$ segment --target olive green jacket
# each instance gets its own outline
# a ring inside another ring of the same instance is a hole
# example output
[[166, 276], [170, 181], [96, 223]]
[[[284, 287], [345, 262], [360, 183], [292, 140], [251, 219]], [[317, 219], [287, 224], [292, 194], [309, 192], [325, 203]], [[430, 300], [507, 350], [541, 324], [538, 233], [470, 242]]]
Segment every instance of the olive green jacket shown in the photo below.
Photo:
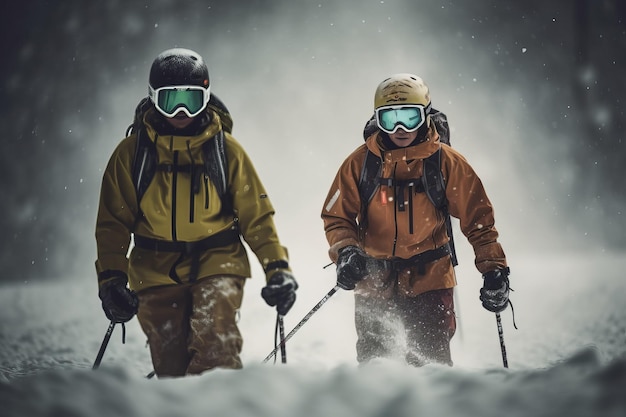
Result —
[[[169, 276], [170, 268], [176, 263], [181, 253], [161, 252], [135, 247], [131, 244], [133, 234], [161, 240], [189, 242], [198, 241], [225, 230], [238, 227], [242, 237], [257, 257], [264, 269], [273, 262], [288, 262], [287, 250], [280, 244], [273, 219], [274, 209], [250, 159], [240, 144], [229, 134], [224, 132], [226, 153], [228, 161], [228, 184], [231, 195], [234, 213], [222, 213], [222, 204], [216, 188], [207, 177], [203, 178], [200, 191], [196, 194], [192, 192], [190, 174], [185, 172], [174, 173], [158, 170], [139, 204], [132, 178], [132, 166], [137, 138], [134, 134], [122, 140], [112, 154], [103, 176], [96, 226], [97, 255], [96, 268], [101, 283], [109, 278], [127, 274], [130, 288], [137, 291], [151, 287], [176, 283]], [[204, 131], [196, 136], [160, 136], [149, 122], [152, 109], [143, 117], [148, 136], [156, 145], [159, 164], [200, 164], [203, 160], [201, 145], [215, 135], [222, 127], [219, 116], [213, 112], [211, 121]], [[231, 275], [250, 278], [251, 271], [246, 249], [241, 241], [205, 251], [200, 256], [198, 279], [219, 275]], [[183, 282], [190, 270], [191, 260], [186, 258], [174, 269]]]

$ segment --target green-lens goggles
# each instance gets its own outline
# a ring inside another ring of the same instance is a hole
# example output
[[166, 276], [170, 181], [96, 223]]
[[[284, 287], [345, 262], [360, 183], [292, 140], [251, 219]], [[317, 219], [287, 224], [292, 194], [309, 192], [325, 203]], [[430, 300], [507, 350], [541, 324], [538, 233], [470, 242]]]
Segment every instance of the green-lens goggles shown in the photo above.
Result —
[[170, 119], [182, 111], [189, 117], [195, 117], [205, 109], [210, 97], [209, 89], [199, 86], [168, 86], [155, 89], [149, 88], [150, 97], [158, 111]]
[[426, 119], [424, 106], [420, 105], [399, 105], [394, 106], [384, 106], [379, 108], [375, 111], [378, 127], [385, 132], [389, 134], [393, 134], [401, 127], [408, 132], [412, 132], [418, 129], [423, 124]]

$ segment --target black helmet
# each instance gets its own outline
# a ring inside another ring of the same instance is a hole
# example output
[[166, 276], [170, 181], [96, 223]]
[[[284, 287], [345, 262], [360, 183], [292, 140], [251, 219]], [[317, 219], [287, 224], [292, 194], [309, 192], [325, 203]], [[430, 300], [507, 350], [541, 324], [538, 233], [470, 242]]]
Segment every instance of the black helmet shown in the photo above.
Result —
[[149, 79], [149, 85], [154, 89], [166, 86], [188, 85], [200, 86], [209, 89], [210, 83], [208, 69], [201, 56], [194, 51], [183, 48], [173, 48], [163, 52], [156, 57], [151, 67]]

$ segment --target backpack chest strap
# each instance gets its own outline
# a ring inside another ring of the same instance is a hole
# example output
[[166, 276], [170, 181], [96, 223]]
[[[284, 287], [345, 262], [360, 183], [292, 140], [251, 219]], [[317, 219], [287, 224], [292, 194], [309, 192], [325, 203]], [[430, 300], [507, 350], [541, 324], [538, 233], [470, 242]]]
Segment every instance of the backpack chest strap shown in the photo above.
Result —
[[[187, 173], [191, 175], [191, 195], [198, 194], [200, 191], [201, 178], [204, 173], [205, 175], [205, 168], [204, 164], [188, 164], [184, 165], [174, 164], [159, 164], [156, 168], [157, 171], [169, 173], [174, 174], [183, 173]], [[192, 201], [191, 205], [193, 205], [193, 196]]]
[[380, 186], [393, 187], [398, 187], [402, 189], [413, 187], [413, 191], [416, 193], [420, 193], [425, 191], [421, 177], [419, 177], [414, 179], [400, 180], [392, 178], [376, 178]]
[[204, 168], [204, 164], [189, 164], [185, 165], [171, 164], [159, 164], [156, 168], [157, 171], [165, 172], [170, 173], [187, 173], [196, 172], [196, 170], [200, 170], [200, 173]]

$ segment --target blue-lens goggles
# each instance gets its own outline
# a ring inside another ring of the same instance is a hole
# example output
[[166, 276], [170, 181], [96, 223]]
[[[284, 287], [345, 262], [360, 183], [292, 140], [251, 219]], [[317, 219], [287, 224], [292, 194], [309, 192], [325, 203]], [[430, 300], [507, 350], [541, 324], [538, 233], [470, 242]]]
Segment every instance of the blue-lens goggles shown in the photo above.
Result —
[[383, 131], [389, 134], [394, 134], [401, 126], [406, 132], [411, 132], [415, 131], [423, 124], [426, 119], [426, 114], [425, 107], [421, 105], [394, 105], [392, 106], [384, 106], [375, 110], [376, 120], [379, 128]]
[[158, 111], [168, 118], [172, 118], [181, 111], [191, 118], [196, 116], [201, 113], [205, 109], [210, 97], [209, 89], [199, 86], [166, 86], [155, 89], [149, 88], [149, 94], [151, 99]]

